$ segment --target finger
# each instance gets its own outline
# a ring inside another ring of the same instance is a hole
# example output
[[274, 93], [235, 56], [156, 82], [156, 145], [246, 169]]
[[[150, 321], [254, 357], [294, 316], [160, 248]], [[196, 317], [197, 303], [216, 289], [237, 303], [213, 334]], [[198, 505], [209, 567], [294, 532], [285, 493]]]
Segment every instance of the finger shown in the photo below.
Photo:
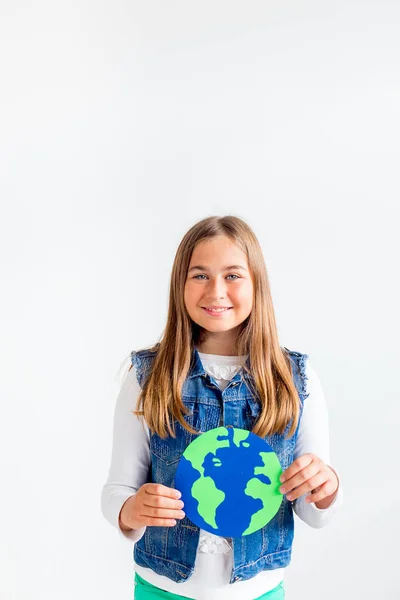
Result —
[[151, 507], [157, 507], [169, 509], [179, 509], [183, 508], [184, 504], [182, 500], [175, 499], [163, 496], [158, 495], [146, 494], [143, 499], [143, 505]]
[[144, 525], [149, 526], [171, 527], [176, 525], [177, 521], [173, 519], [158, 518], [154, 517], [153, 518], [149, 517], [146, 517]]
[[306, 500], [310, 499], [310, 502], [315, 503], [320, 501], [327, 497], [332, 495], [333, 494], [335, 490], [335, 486], [334, 485], [331, 481], [328, 481], [324, 484], [323, 484], [317, 492], [307, 496]]
[[281, 475], [280, 480], [282, 482], [286, 481], [292, 477], [297, 473], [308, 466], [316, 457], [312, 454], [305, 454], [295, 460]]
[[181, 493], [177, 490], [173, 488], [170, 488], [161, 484], [148, 483], [150, 484], [145, 484], [144, 488], [146, 493], [150, 495], [156, 495], [168, 497], [177, 499], [181, 497]]
[[316, 475], [322, 470], [319, 464], [313, 461], [312, 463], [300, 471], [295, 475], [286, 481], [280, 486], [279, 491], [283, 494], [287, 494], [310, 479]]
[[323, 472], [319, 472], [315, 477], [313, 477], [286, 495], [286, 498], [291, 501], [293, 501], [301, 496], [310, 492], [314, 489], [325, 484], [328, 478], [327, 474]]
[[168, 509], [144, 506], [142, 510], [142, 516], [147, 517], [156, 517], [162, 519], [184, 519], [185, 515], [184, 511], [178, 510], [172, 510]]

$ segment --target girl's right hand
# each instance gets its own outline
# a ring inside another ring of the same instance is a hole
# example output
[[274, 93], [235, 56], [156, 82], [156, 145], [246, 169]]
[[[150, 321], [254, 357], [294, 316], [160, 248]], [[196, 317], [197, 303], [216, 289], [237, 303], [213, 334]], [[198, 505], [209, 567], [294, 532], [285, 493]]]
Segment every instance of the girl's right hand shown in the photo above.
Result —
[[178, 490], [167, 487], [161, 484], [147, 483], [140, 487], [136, 494], [127, 499], [121, 509], [119, 517], [119, 523], [122, 529], [138, 529], [145, 526], [158, 526], [171, 527], [176, 525], [176, 519], [184, 519], [185, 513], [181, 510], [184, 504], [180, 499], [181, 494]]

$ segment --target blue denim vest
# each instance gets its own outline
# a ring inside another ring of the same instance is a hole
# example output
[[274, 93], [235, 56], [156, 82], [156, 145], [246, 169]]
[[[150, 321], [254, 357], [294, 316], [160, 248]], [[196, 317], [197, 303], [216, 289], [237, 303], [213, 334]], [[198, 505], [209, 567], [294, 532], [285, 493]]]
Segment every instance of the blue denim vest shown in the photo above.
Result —
[[[214, 379], [205, 371], [196, 348], [194, 347], [190, 369], [182, 389], [183, 402], [190, 412], [184, 419], [200, 433], [217, 427], [221, 424], [251, 430], [260, 413], [260, 402], [252, 396], [248, 383], [251, 376], [242, 369], [232, 378], [223, 392]], [[294, 529], [292, 504], [284, 495], [280, 508], [274, 518], [263, 528], [249, 535], [232, 539], [233, 553], [233, 566], [230, 583], [250, 579], [261, 571], [285, 567], [290, 563]], [[147, 527], [144, 535], [134, 546], [134, 560], [140, 566], [150, 568], [155, 572], [177, 582], [184, 582], [193, 574], [200, 529], [185, 517], [173, 527]], [[174, 487], [174, 479], [180, 457], [196, 435], [188, 432], [180, 424], [176, 424], [176, 438], [161, 439], [156, 433], [150, 435], [151, 464], [148, 481], [160, 483], [169, 487]], [[293, 455], [298, 431], [289, 439], [285, 438], [291, 426], [289, 422], [284, 434], [275, 434], [264, 437], [277, 455], [284, 471], [293, 461]], [[293, 380], [301, 402], [300, 422], [304, 401], [308, 395], [306, 389], [305, 361], [308, 355], [286, 349], [292, 363]], [[136, 369], [138, 383], [142, 385], [151, 368], [156, 352], [148, 350], [131, 351], [131, 360]]]

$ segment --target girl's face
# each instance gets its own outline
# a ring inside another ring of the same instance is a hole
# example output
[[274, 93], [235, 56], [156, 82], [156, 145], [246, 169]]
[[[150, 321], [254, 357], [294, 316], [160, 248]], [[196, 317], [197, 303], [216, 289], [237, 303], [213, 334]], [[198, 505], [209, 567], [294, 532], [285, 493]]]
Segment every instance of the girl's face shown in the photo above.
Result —
[[[220, 236], [198, 243], [193, 252], [189, 266], [185, 285], [184, 300], [189, 315], [192, 320], [211, 334], [214, 338], [238, 327], [251, 313], [253, 302], [253, 284], [245, 253], [238, 246], [225, 236]], [[219, 307], [225, 309], [221, 312], [216, 312], [209, 309]]]

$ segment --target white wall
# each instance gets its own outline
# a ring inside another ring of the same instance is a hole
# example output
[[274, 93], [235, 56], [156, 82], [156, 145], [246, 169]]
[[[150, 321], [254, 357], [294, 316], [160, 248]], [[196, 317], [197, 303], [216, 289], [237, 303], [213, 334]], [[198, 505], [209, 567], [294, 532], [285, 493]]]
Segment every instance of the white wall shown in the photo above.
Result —
[[343, 509], [329, 528], [314, 531], [298, 521], [293, 560], [287, 571], [288, 600], [393, 599], [400, 596], [397, 556], [399, 493], [397, 446], [399, 413], [398, 218], [400, 6], [397, 2], [340, 0], [332, 4], [314, 1], [137, 1], [70, 0], [65, 2], [0, 0], [1, 305], [1, 374], [0, 467], [1, 471], [0, 600], [97, 600], [133, 598], [132, 550], [100, 514], [100, 494], [109, 466], [114, 405], [118, 389], [117, 369], [130, 351], [157, 340], [165, 324], [170, 271], [177, 244], [190, 225], [209, 214], [237, 214], [253, 227], [266, 254], [282, 345], [308, 353], [322, 381], [330, 411], [332, 463], [341, 475], [345, 496]]

